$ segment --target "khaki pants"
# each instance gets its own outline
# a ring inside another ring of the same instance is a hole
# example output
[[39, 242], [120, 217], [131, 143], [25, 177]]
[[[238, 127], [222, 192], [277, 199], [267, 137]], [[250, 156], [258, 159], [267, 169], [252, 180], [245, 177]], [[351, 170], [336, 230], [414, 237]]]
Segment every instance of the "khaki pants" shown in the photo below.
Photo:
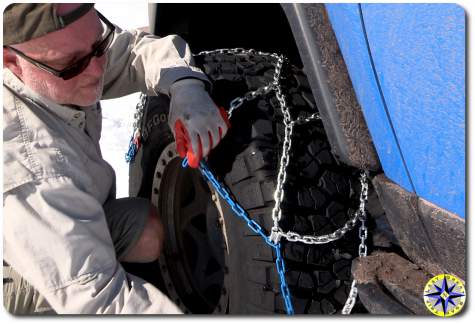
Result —
[[9, 312], [16, 315], [39, 314], [56, 314], [50, 306], [44, 297], [41, 296], [38, 291], [25, 280], [11, 267], [4, 262], [3, 267], [3, 283], [4, 305], [5, 309]]
[[[116, 256], [119, 261], [126, 255], [131, 247], [133, 247], [141, 235], [145, 226], [150, 210], [150, 202], [142, 198], [123, 198], [109, 201], [103, 206], [112, 240], [116, 251]], [[3, 261], [3, 282], [4, 304], [5, 309], [12, 314], [17, 315], [26, 315], [30, 314], [41, 315], [55, 314], [55, 312], [44, 297], [40, 295], [38, 291], [24, 279], [10, 266]]]

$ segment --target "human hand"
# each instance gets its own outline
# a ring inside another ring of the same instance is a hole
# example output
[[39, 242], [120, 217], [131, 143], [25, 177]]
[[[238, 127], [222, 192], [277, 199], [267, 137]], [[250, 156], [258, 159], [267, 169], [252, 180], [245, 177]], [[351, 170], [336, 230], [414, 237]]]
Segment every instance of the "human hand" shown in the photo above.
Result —
[[189, 166], [197, 168], [201, 159], [207, 156], [210, 152], [221, 140], [227, 132], [230, 126], [226, 111], [222, 108], [218, 108], [205, 89], [204, 83], [197, 79], [183, 79], [172, 84], [170, 91], [171, 96], [169, 117], [168, 122], [175, 139], [177, 152], [182, 158], [187, 157]]

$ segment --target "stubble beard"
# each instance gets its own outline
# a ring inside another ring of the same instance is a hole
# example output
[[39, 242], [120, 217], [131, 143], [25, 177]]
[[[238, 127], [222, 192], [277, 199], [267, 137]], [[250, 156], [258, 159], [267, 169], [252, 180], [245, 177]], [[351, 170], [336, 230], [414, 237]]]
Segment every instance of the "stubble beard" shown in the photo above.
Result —
[[[104, 81], [104, 77], [102, 76], [99, 80], [97, 85], [96, 85], [92, 91], [93, 91], [95, 95], [94, 96], [89, 102], [87, 101], [81, 102], [81, 104], [76, 103], [77, 105], [82, 106], [88, 106], [92, 105], [96, 103], [101, 99], [103, 91]], [[78, 98], [77, 101], [81, 101], [81, 98]]]
[[32, 73], [24, 74], [25, 79], [23, 81], [25, 85], [39, 95], [58, 104], [63, 105], [90, 106], [96, 103], [101, 99], [104, 85], [104, 75], [101, 76], [97, 82], [97, 85], [85, 86], [78, 86], [73, 89], [68, 89], [55, 82], [53, 83], [39, 77]]

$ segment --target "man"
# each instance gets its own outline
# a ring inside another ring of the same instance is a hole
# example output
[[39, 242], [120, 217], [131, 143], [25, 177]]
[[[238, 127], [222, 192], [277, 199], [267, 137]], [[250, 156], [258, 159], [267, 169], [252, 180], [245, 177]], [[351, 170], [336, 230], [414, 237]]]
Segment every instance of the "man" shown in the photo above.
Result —
[[208, 80], [200, 70], [194, 67], [190, 51], [186, 43], [177, 36], [158, 38], [143, 32], [126, 32], [113, 25], [90, 4], [13, 4], [4, 10], [3, 76], [4, 122], [4, 305], [11, 313], [180, 313], [179, 309], [155, 287], [141, 279], [125, 272], [119, 261], [149, 262], [158, 258], [164, 234], [159, 216], [148, 200], [136, 198], [115, 199], [114, 171], [101, 156], [99, 145], [101, 126], [101, 109], [98, 100], [116, 97], [139, 91], [152, 95], [159, 92], [171, 96], [169, 123], [174, 133], [179, 154], [188, 157], [192, 166], [196, 167], [200, 159], [216, 146], [228, 130], [227, 117], [213, 103], [206, 91]]

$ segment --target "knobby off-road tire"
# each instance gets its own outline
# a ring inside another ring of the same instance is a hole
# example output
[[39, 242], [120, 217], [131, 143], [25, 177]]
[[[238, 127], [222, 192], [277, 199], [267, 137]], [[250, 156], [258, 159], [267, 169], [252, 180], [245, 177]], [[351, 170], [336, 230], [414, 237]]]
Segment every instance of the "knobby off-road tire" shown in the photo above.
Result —
[[[284, 231], [291, 230], [301, 234], [320, 235], [327, 234], [342, 226], [352, 215], [357, 206], [360, 189], [356, 171], [341, 164], [333, 157], [321, 121], [312, 121], [307, 124], [295, 126], [284, 201], [282, 205], [283, 215], [280, 225]], [[236, 199], [268, 233], [273, 224], [271, 214], [274, 203], [273, 198], [284, 133], [282, 114], [276, 96], [272, 93], [245, 103], [233, 113], [232, 126], [224, 140], [210, 155], [208, 164], [217, 177], [228, 186]], [[222, 227], [225, 257], [218, 262], [223, 268], [222, 297], [214, 297], [219, 312], [241, 314], [285, 313], [285, 306], [281, 297], [273, 250], [251, 231], [244, 222], [233, 214], [224, 201], [219, 200], [218, 209], [224, 223]], [[355, 229], [342, 239], [325, 245], [313, 246], [282, 241], [283, 254], [287, 271], [286, 276], [296, 313], [332, 314], [340, 311], [347, 297], [352, 278], [350, 271], [352, 259], [357, 255], [358, 237]], [[272, 81], [274, 73], [273, 59], [256, 55], [238, 56], [220, 54], [197, 57], [196, 61], [213, 83], [212, 97], [219, 106], [228, 107], [231, 100]], [[157, 135], [166, 127], [164, 122], [155, 127], [150, 118], [143, 120], [147, 134], [143, 147], [131, 169], [131, 193], [150, 198], [154, 190], [159, 193], [166, 188], [153, 188], [152, 182], [159, 152], [170, 139], [170, 135]], [[302, 71], [286, 63], [282, 72], [282, 87], [293, 118], [308, 116], [317, 111], [307, 80]], [[176, 301], [180, 293], [176, 288], [164, 287]], [[354, 311], [365, 312], [358, 303]], [[154, 108], [160, 115], [164, 103], [161, 108]], [[197, 308], [193, 306], [187, 307], [189, 311]], [[189, 299], [180, 303], [193, 303]]]

